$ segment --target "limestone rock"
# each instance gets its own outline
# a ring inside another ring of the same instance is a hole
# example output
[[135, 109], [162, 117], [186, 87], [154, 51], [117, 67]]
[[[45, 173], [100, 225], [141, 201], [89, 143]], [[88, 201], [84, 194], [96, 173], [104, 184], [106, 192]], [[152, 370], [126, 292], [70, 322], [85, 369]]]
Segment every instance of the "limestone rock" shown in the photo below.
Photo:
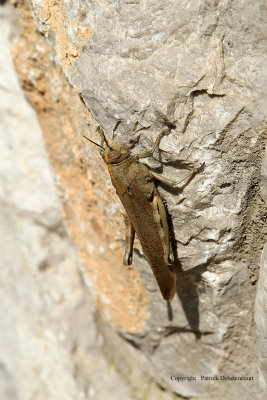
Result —
[[[256, 321], [259, 340], [260, 358], [261, 365], [260, 366], [260, 383], [265, 392], [267, 388], [267, 244], [266, 242], [262, 252], [258, 286], [257, 291], [255, 307], [255, 319]], [[262, 169], [262, 173], [261, 190], [262, 198], [267, 206], [267, 150], [266, 153], [263, 164]]]
[[[263, 123], [266, 116], [265, 90], [262, 69], [264, 61], [264, 2], [203, 1], [199, 2], [177, 1], [76, 1], [30, 0], [31, 14], [22, 0], [14, 0], [22, 26], [22, 33], [14, 51], [14, 60], [25, 94], [37, 112], [60, 196], [64, 220], [77, 251], [83, 278], [100, 314], [98, 325], [104, 338], [105, 356], [127, 383], [126, 388], [137, 388], [139, 398], [144, 398], [141, 382], [151, 379], [166, 390], [182, 396], [205, 399], [226, 398], [263, 399], [263, 389], [259, 384], [259, 354], [254, 316], [254, 304], [261, 252], [266, 239], [265, 206], [260, 194], [260, 174], [266, 136]], [[122, 248], [124, 244], [123, 212], [97, 150], [83, 141], [82, 136], [86, 135], [97, 141], [96, 127], [99, 122], [116, 142], [131, 144], [135, 153], [150, 147], [167, 120], [176, 126], [161, 142], [160, 152], [146, 162], [170, 178], [180, 180], [186, 176], [190, 167], [196, 167], [205, 162], [206, 167], [183, 190], [171, 191], [164, 186], [159, 189], [167, 204], [172, 223], [179, 262], [177, 295], [171, 305], [167, 306], [161, 297], [151, 271], [138, 244], [134, 256], [134, 266], [130, 272], [122, 269]], [[201, 376], [253, 377], [253, 381], [201, 380]], [[175, 381], [172, 376], [185, 377]]]
[[266, 319], [267, 311], [267, 263], [267, 245], [266, 243], [263, 251], [262, 255], [259, 281], [256, 300], [255, 315], [256, 320], [259, 339], [260, 357], [261, 364], [260, 367], [260, 383], [264, 391], [266, 391], [267, 383], [267, 317]]
[[[118, 397], [129, 400], [133, 398], [129, 387], [106, 360], [101, 351], [104, 337], [97, 331], [96, 320], [97, 310], [88, 290], [83, 286], [75, 249], [64, 224], [53, 175], [47, 159], [41, 131], [34, 111], [27, 102], [19, 85], [11, 60], [11, 41], [17, 32], [18, 23], [13, 7], [8, 3], [0, 11], [1, 40], [0, 47], [0, 137], [1, 145], [0, 180], [0, 313], [0, 398], [4, 400], [32, 399], [37, 400], [50, 400], [54, 399], [81, 400], [90, 398], [116, 400]], [[112, 391], [113, 385], [117, 387], [116, 391]]]

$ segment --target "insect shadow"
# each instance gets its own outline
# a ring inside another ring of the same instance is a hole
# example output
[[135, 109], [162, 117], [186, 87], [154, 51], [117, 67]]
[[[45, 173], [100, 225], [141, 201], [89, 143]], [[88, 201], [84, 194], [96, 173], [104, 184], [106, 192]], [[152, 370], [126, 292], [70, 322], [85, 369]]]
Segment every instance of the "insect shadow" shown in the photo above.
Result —
[[[198, 293], [197, 282], [201, 280], [200, 272], [204, 272], [206, 270], [205, 266], [196, 272], [194, 271], [183, 271], [179, 258], [177, 248], [175, 245], [175, 241], [174, 228], [172, 218], [166, 205], [166, 211], [169, 229], [170, 238], [174, 257], [174, 270], [177, 276], [176, 283], [176, 293], [181, 302], [182, 307], [191, 330], [197, 340], [201, 338], [201, 333], [199, 329], [200, 316], [199, 311], [199, 297]], [[184, 185], [178, 188], [170, 188], [163, 184], [161, 185], [167, 190], [172, 193], [182, 192], [184, 188], [188, 185], [200, 169], [197, 169], [187, 180]], [[167, 301], [167, 312], [168, 320], [172, 321], [174, 317], [171, 303]]]

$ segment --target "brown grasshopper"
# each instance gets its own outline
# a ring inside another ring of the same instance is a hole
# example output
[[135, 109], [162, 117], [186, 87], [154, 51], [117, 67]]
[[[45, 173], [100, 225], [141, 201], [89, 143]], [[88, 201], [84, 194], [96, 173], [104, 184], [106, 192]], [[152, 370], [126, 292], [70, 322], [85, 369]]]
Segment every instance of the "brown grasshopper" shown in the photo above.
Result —
[[165, 207], [155, 186], [154, 180], [158, 180], [169, 186], [176, 187], [180, 182], [176, 182], [168, 179], [150, 170], [147, 165], [139, 162], [139, 159], [153, 156], [154, 151], [159, 147], [160, 140], [168, 132], [164, 131], [159, 134], [151, 151], [136, 155], [132, 155], [128, 146], [113, 143], [104, 133], [103, 128], [97, 127], [102, 139], [100, 144], [96, 143], [84, 136], [88, 140], [98, 146], [102, 149], [102, 157], [107, 165], [113, 186], [114, 186], [129, 219], [125, 253], [123, 261], [124, 265], [131, 265], [135, 232], [140, 240], [143, 250], [149, 262], [163, 297], [167, 301], [171, 301], [175, 295], [176, 285], [176, 275], [173, 269], [174, 259], [170, 238], [166, 212]]

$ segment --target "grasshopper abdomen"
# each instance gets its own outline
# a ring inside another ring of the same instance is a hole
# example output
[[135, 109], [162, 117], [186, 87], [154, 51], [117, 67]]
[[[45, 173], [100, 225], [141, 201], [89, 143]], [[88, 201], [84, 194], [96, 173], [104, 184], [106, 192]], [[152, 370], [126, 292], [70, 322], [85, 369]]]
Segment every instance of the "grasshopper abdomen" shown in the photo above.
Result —
[[109, 170], [112, 182], [124, 207], [130, 222], [140, 241], [145, 255], [148, 260], [158, 284], [164, 299], [170, 301], [174, 297], [176, 286], [176, 275], [171, 269], [173, 258], [171, 250], [166, 213], [165, 209], [154, 183], [148, 167], [131, 156], [117, 164], [115, 163], [109, 164]]

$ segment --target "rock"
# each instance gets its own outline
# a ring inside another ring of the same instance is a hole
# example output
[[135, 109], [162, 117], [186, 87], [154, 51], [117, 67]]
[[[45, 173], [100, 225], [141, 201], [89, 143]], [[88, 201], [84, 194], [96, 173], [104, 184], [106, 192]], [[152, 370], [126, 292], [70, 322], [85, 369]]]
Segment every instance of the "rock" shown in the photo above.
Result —
[[[40, 128], [35, 112], [27, 102], [19, 85], [11, 60], [11, 41], [17, 31], [18, 23], [13, 7], [9, 3], [0, 9], [1, 32], [0, 65], [0, 128], [1, 152], [0, 175], [0, 250], [1, 254], [0, 267], [0, 398], [7, 400], [25, 399], [48, 400], [63, 398], [67, 400], [92, 398], [97, 399], [132, 399], [131, 391], [125, 382], [107, 362], [101, 350], [103, 341], [102, 335], [98, 331], [95, 320], [97, 312], [94, 301], [82, 281], [75, 249], [64, 223], [54, 179], [47, 157]], [[114, 384], [117, 391], [112, 390]]]
[[259, 338], [260, 360], [261, 364], [259, 381], [264, 391], [266, 391], [267, 383], [267, 378], [266, 380], [267, 372], [267, 325], [267, 321], [266, 317], [267, 311], [267, 303], [266, 299], [267, 289], [267, 284], [266, 280], [267, 274], [267, 244], [265, 244], [262, 254], [260, 271], [260, 275], [257, 292], [255, 310], [255, 318], [257, 325], [257, 329]]
[[[194, 3], [169, 1], [147, 2], [72, 2], [30, 1], [32, 15], [21, 0], [15, 0], [15, 5], [20, 15], [22, 33], [12, 55], [26, 96], [37, 112], [57, 186], [63, 211], [63, 224], [44, 214], [37, 216], [39, 226], [49, 226], [50, 221], [60, 237], [69, 234], [76, 247], [87, 292], [94, 300], [99, 313], [98, 326], [103, 337], [104, 359], [115, 366], [119, 379], [127, 382], [125, 390], [134, 388], [140, 398], [144, 398], [144, 389], [151, 380], [167, 391], [186, 397], [217, 398], [263, 398], [264, 388], [260, 388], [258, 370], [260, 364], [254, 313], [254, 303], [260, 258], [266, 235], [264, 220], [265, 207], [260, 194], [260, 174], [265, 142], [264, 122], [266, 105], [262, 69], [264, 57], [264, 24], [263, 0], [252, 5], [245, 1], [233, 3], [227, 1]], [[82, 139], [83, 134], [97, 142], [96, 126], [99, 122], [116, 141], [133, 145], [133, 152], [140, 152], [151, 147], [157, 135], [169, 121], [176, 126], [162, 141], [154, 160], [145, 161], [152, 167], [160, 169], [166, 177], [181, 180], [186, 176], [190, 167], [197, 167], [204, 162], [206, 166], [183, 190], [171, 191], [164, 187], [158, 188], [166, 202], [171, 219], [179, 263], [177, 295], [171, 305], [166, 305], [162, 299], [150, 269], [138, 244], [134, 256], [134, 267], [129, 271], [123, 270], [121, 264], [124, 240], [123, 211], [110, 183], [108, 175], [97, 150]], [[49, 271], [51, 261], [46, 261], [41, 247], [39, 264], [41, 272]], [[254, 378], [249, 381], [228, 381], [227, 376]], [[156, 386], [151, 387], [151, 396], [164, 396]], [[90, 379], [92, 371], [84, 380]]]
[[[267, 316], [266, 318], [267, 312], [267, 244], [266, 242], [262, 252], [261, 261], [257, 291], [256, 297], [255, 308], [255, 319], [257, 326], [257, 330], [259, 339], [260, 361], [260, 375], [259, 380], [262, 387], [266, 393], [267, 383]], [[261, 190], [262, 198], [267, 205], [267, 151], [263, 162], [262, 171]]]

